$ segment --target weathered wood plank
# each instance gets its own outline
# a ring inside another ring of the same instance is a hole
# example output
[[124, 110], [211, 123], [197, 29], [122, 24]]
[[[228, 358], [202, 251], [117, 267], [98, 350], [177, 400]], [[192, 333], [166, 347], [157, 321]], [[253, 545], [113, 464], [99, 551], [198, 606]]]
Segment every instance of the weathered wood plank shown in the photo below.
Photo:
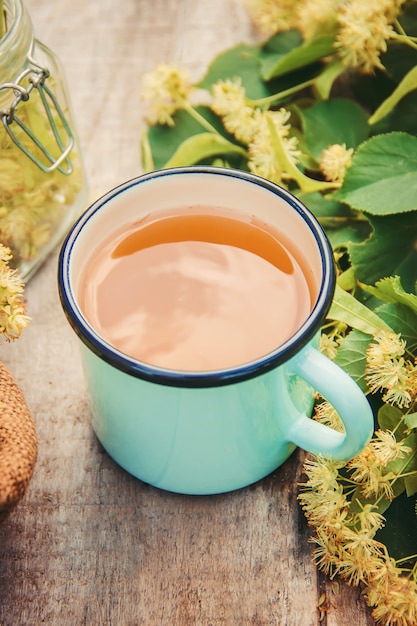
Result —
[[[56, 253], [28, 285], [27, 295], [33, 323], [17, 343], [2, 347], [2, 358], [18, 380], [36, 419], [40, 442], [39, 459], [31, 485], [21, 504], [0, 529], [0, 626], [76, 625], [147, 626], [273, 625], [286, 626], [369, 626], [373, 623], [355, 591], [341, 585], [338, 594], [333, 594], [331, 583], [322, 579], [311, 560], [308, 530], [296, 500], [297, 483], [300, 478], [300, 455], [294, 455], [282, 468], [257, 485], [234, 493], [211, 497], [187, 497], [161, 492], [130, 477], [104, 453], [92, 433], [76, 339], [63, 316], [56, 293]], [[160, 61], [174, 60], [187, 66], [197, 79], [216, 52], [252, 35], [241, 0], [174, 0], [72, 1], [26, 0], [39, 38], [58, 53], [66, 70], [93, 197], [140, 172], [139, 138], [143, 123], [139, 91], [140, 77]], [[327, 592], [330, 607], [322, 623], [317, 605], [322, 590]]]

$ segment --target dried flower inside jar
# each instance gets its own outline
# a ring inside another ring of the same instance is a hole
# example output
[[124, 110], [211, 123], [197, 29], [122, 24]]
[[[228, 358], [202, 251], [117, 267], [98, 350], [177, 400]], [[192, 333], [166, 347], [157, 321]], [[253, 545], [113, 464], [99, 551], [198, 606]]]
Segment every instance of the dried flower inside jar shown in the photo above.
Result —
[[30, 277], [65, 234], [74, 219], [86, 202], [86, 188], [84, 174], [72, 122], [61, 69], [57, 60], [49, 49], [35, 39], [30, 19], [21, 0], [5, 0], [3, 34], [0, 40], [0, 112], [2, 125], [0, 125], [0, 241], [11, 250], [13, 256], [12, 267], [18, 268], [25, 279]]

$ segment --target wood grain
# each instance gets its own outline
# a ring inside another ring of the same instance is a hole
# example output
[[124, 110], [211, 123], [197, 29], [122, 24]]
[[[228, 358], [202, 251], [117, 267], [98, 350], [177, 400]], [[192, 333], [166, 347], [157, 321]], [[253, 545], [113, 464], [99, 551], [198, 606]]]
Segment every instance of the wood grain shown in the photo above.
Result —
[[[267, 626], [371, 626], [373, 622], [357, 591], [340, 584], [339, 590], [321, 576], [312, 563], [307, 528], [296, 499], [302, 453], [296, 454], [278, 471], [256, 485], [234, 493], [209, 497], [187, 497], [161, 492], [127, 475], [105, 454], [92, 433], [77, 342], [62, 312], [56, 292], [56, 252], [26, 287], [32, 324], [16, 344], [1, 346], [3, 360], [18, 381], [35, 417], [40, 441], [39, 460], [26, 497], [0, 528], [0, 626], [37, 625], [164, 626]], [[139, 139], [144, 122], [139, 92], [141, 76], [158, 62], [174, 61], [187, 67], [195, 79], [202, 75], [213, 54], [253, 35], [241, 0], [100, 0], [26, 0], [39, 38], [57, 53], [65, 67], [89, 180], [92, 198], [140, 172]], [[318, 602], [323, 591], [327, 596], [328, 610], [321, 621]]]

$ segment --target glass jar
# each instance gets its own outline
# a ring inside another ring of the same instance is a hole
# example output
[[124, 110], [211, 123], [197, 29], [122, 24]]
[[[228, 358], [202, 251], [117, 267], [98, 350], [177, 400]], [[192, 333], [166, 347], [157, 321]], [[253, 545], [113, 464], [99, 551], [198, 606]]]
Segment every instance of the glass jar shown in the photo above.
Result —
[[0, 242], [9, 247], [13, 256], [10, 265], [18, 270], [25, 282], [31, 277], [48, 255], [63, 238], [71, 224], [87, 203], [87, 186], [79, 148], [73, 125], [63, 72], [55, 55], [45, 46], [35, 39], [31, 19], [21, 0], [4, 0], [5, 31], [0, 43]]

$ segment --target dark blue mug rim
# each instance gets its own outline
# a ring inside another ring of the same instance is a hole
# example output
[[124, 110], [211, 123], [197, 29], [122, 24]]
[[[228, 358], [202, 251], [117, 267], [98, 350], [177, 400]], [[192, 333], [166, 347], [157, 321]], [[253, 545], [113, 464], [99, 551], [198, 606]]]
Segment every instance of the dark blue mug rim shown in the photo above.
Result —
[[[72, 226], [61, 247], [58, 263], [58, 288], [60, 300], [65, 314], [71, 326], [82, 342], [101, 359], [125, 373], [138, 378], [166, 386], [199, 388], [220, 386], [244, 381], [270, 371], [296, 355], [316, 335], [325, 319], [333, 299], [335, 284], [335, 272], [332, 248], [322, 228], [313, 214], [291, 193], [272, 182], [250, 173], [232, 169], [210, 166], [189, 166], [158, 170], [138, 176], [112, 189], [88, 207]], [[84, 226], [101, 207], [129, 188], [156, 178], [184, 174], [209, 174], [243, 179], [266, 189], [284, 199], [305, 221], [314, 237], [321, 256], [322, 268], [322, 279], [316, 302], [309, 316], [295, 334], [277, 348], [262, 357], [232, 368], [199, 372], [170, 370], [154, 366], [137, 360], [119, 351], [99, 336], [86, 320], [78, 306], [71, 286], [70, 269], [70, 257], [78, 236]]]

